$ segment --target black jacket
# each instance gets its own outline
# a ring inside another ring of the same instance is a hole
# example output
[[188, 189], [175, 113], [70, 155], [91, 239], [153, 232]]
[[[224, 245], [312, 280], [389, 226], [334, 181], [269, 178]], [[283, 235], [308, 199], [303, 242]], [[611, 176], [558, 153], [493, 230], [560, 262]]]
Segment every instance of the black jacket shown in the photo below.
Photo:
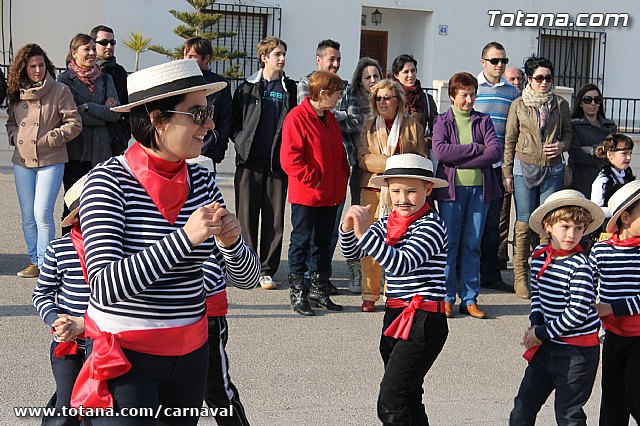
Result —
[[[232, 137], [236, 152], [236, 164], [241, 165], [247, 162], [262, 110], [262, 96], [260, 92], [262, 75], [262, 68], [243, 83], [237, 88], [233, 98], [233, 124]], [[282, 171], [280, 163], [280, 151], [283, 121], [288, 112], [296, 106], [296, 95], [297, 91], [296, 82], [282, 74], [282, 82], [285, 92], [285, 98], [281, 114], [275, 135], [271, 153], [271, 170], [276, 171]]]
[[215, 124], [215, 129], [207, 134], [205, 138], [201, 154], [212, 159], [214, 163], [221, 163], [224, 159], [231, 133], [232, 119], [232, 99], [230, 87], [228, 81], [219, 75], [209, 70], [204, 70], [203, 74], [205, 78], [209, 83], [220, 82], [224, 82], [228, 84], [224, 89], [207, 96], [207, 101], [208, 105], [214, 105], [214, 115], [213, 120]]
[[585, 197], [590, 198], [591, 186], [601, 169], [604, 161], [583, 151], [581, 147], [596, 147], [604, 138], [617, 129], [616, 125], [613, 121], [598, 115], [601, 127], [599, 128], [591, 125], [585, 117], [572, 119], [571, 124], [573, 131], [573, 135], [569, 152], [571, 162], [574, 170], [571, 188], [579, 191], [585, 195]]

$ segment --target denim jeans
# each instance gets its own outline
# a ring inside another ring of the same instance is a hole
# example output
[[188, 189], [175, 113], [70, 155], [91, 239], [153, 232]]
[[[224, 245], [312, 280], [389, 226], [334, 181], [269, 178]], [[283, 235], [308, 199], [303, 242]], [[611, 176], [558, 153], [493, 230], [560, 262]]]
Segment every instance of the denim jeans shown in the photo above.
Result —
[[[289, 274], [301, 276], [308, 271], [306, 261], [309, 251], [313, 262], [312, 270], [328, 272], [331, 266], [330, 246], [335, 224], [338, 206], [311, 207], [298, 204], [291, 204], [291, 221], [292, 229], [290, 239], [290, 245], [288, 253], [289, 261]], [[311, 246], [312, 235], [315, 243]]]
[[482, 186], [456, 186], [454, 201], [439, 201], [440, 215], [447, 226], [448, 232], [449, 248], [445, 270], [447, 295], [444, 300], [449, 303], [454, 303], [456, 299], [457, 278], [456, 269], [459, 247], [462, 243], [460, 253], [460, 289], [459, 293], [463, 306], [467, 306], [477, 302], [480, 286], [480, 266], [481, 240], [484, 229], [486, 216], [489, 208], [489, 203], [485, 203], [482, 198], [483, 190]]
[[64, 164], [58, 164], [36, 168], [28, 168], [14, 164], [14, 172], [15, 182], [22, 218], [22, 228], [31, 264], [42, 265], [47, 247], [50, 241], [55, 238], [54, 206], [61, 187], [64, 170]]
[[538, 186], [530, 189], [526, 187], [523, 175], [515, 175], [513, 180], [514, 188], [514, 198], [516, 213], [516, 220], [522, 222], [528, 222], [531, 213], [540, 205], [552, 194], [564, 188], [564, 165], [561, 163], [553, 167], [550, 175]]

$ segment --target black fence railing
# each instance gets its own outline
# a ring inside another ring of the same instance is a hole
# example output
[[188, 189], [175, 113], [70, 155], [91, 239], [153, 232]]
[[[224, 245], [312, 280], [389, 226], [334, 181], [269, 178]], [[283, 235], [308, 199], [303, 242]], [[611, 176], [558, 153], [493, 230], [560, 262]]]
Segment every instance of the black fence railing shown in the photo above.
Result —
[[616, 123], [620, 132], [627, 133], [640, 133], [640, 99], [630, 98], [604, 97], [604, 104], [605, 116]]

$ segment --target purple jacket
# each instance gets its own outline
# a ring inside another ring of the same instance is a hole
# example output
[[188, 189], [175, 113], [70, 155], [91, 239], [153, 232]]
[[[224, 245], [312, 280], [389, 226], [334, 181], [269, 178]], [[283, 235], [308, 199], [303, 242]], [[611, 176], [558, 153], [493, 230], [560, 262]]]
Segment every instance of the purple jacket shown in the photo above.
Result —
[[[434, 190], [435, 199], [446, 201], [455, 201], [455, 172], [457, 168], [464, 169], [482, 169], [483, 175], [483, 201], [488, 202], [502, 196], [497, 176], [493, 169], [492, 165], [502, 159], [503, 153], [496, 135], [491, 119], [489, 115], [472, 110], [472, 137], [473, 143], [460, 146], [458, 134], [452, 109], [450, 108], [446, 112], [437, 116], [432, 137], [432, 145], [434, 157], [439, 162], [435, 177], [443, 179], [449, 183], [448, 187]], [[480, 143], [485, 146], [484, 152], [479, 148]]]

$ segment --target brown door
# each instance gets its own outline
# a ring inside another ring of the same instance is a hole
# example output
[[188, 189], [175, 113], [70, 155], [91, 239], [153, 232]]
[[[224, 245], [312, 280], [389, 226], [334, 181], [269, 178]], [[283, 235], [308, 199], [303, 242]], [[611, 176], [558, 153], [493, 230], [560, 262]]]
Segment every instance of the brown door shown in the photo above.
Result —
[[384, 74], [386, 75], [387, 71], [387, 58], [388, 36], [388, 31], [383, 31], [361, 30], [360, 57], [365, 57], [367, 56], [376, 59], [380, 64]]

